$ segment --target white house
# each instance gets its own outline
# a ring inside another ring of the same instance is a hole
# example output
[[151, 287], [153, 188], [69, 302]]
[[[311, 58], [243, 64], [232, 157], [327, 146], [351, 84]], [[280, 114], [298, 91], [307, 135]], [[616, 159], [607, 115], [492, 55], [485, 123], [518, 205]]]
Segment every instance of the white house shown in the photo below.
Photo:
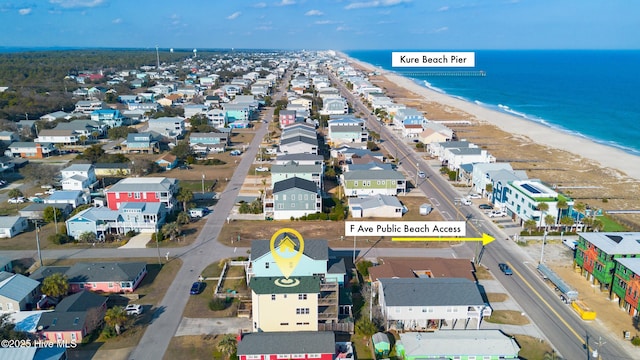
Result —
[[94, 167], [92, 164], [74, 164], [60, 171], [62, 176], [61, 184], [63, 190], [88, 190], [90, 186], [96, 182], [97, 180]]
[[19, 216], [2, 216], [0, 219], [0, 238], [11, 238], [25, 231], [28, 227], [28, 223], [27, 218]]
[[404, 207], [396, 196], [378, 194], [378, 195], [360, 197], [348, 199], [349, 209], [353, 218], [400, 218], [403, 214]]

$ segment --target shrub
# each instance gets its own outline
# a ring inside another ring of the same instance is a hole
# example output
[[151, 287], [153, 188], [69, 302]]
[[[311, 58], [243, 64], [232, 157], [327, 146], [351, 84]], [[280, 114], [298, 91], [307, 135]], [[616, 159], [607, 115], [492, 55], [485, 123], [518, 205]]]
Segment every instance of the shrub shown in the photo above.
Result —
[[227, 299], [219, 298], [215, 298], [211, 300], [210, 301], [208, 305], [209, 309], [213, 311], [219, 311], [224, 310], [229, 306], [231, 302]]
[[126, 235], [128, 237], [132, 237], [138, 234], [137, 233], [137, 232], [133, 230], [131, 230], [127, 232]]
[[102, 331], [102, 332], [101, 336], [106, 339], [116, 338], [117, 334], [114, 327], [106, 325]]
[[632, 345], [636, 346], [640, 346], [640, 337], [636, 336], [632, 338], [631, 343]]
[[53, 234], [48, 237], [48, 240], [54, 244], [59, 245], [65, 244], [65, 243], [69, 242], [70, 239], [69, 238], [66, 234], [62, 234], [58, 233], [59, 234]]
[[359, 262], [355, 265], [358, 271], [362, 276], [366, 278], [369, 274], [369, 270], [368, 269], [373, 265], [372, 261], [364, 260]]

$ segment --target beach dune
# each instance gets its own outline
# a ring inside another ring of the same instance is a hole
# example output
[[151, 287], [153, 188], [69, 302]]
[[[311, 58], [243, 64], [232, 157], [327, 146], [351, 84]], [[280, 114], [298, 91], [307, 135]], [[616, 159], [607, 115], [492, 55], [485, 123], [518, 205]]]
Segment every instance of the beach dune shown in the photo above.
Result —
[[479, 122], [484, 122], [494, 125], [504, 131], [512, 134], [526, 137], [537, 144], [566, 151], [575, 154], [580, 157], [594, 161], [604, 168], [614, 169], [636, 180], [640, 180], [640, 157], [623, 151], [619, 149], [601, 144], [584, 137], [567, 133], [541, 124], [488, 108], [435, 91], [422, 86], [407, 78], [349, 57], [341, 52], [341, 56], [363, 68], [369, 71], [377, 71], [391, 82], [422, 97], [427, 101], [441, 104], [449, 107], [458, 109], [471, 115]]

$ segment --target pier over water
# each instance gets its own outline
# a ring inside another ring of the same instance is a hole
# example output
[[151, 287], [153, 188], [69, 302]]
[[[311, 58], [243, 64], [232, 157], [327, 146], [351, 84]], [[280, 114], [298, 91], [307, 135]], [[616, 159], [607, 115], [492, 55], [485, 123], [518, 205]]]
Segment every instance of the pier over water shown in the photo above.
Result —
[[486, 77], [486, 71], [411, 71], [409, 72], [398, 72], [399, 75], [414, 77], [414, 76], [421, 77]]

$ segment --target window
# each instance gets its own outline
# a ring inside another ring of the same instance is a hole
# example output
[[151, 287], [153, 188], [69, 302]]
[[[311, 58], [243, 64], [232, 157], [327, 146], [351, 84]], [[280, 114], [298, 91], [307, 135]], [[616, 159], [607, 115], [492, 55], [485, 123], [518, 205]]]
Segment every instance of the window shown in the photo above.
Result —
[[288, 354], [277, 354], [276, 357], [278, 359], [290, 359], [290, 355]]
[[302, 200], [303, 199], [303, 195], [301, 194], [298, 195], [298, 200]]
[[127, 194], [128, 198], [130, 198], [134, 195], [132, 194], [134, 193], [130, 192]]
[[286, 201], [287, 197], [286, 194], [283, 194], [282, 196], [282, 200], [285, 201]]
[[308, 354], [307, 357], [309, 359], [319, 359], [321, 358], [321, 354]]
[[305, 315], [310, 313], [309, 310], [309, 308], [296, 308], [296, 314], [299, 315]]
[[249, 360], [261, 360], [262, 358], [262, 356], [260, 355], [246, 355], [246, 359]]
[[271, 300], [274, 301], [276, 300], [276, 295], [274, 294], [271, 295]]
[[291, 357], [293, 359], [304, 359], [306, 358], [305, 354], [292, 354]]
[[109, 282], [108, 285], [109, 288], [113, 288], [114, 286], [113, 282]]
[[354, 185], [352, 186], [357, 187], [358, 185], [358, 181], [354, 181]]
[[299, 294], [298, 297], [299, 300], [307, 300], [307, 294]]
[[279, 203], [277, 207], [277, 208], [281, 210], [282, 209], [284, 209], [284, 205], [281, 203]]
[[134, 198], [136, 199], [140, 199], [141, 197], [141, 193], [139, 192], [135, 192], [134, 194]]
[[285, 323], [283, 322], [279, 324], [282, 326], [287, 326], [290, 324], [287, 322]]
[[270, 265], [269, 261], [268, 263], [267, 261], [265, 264], [265, 269], [269, 269]]

